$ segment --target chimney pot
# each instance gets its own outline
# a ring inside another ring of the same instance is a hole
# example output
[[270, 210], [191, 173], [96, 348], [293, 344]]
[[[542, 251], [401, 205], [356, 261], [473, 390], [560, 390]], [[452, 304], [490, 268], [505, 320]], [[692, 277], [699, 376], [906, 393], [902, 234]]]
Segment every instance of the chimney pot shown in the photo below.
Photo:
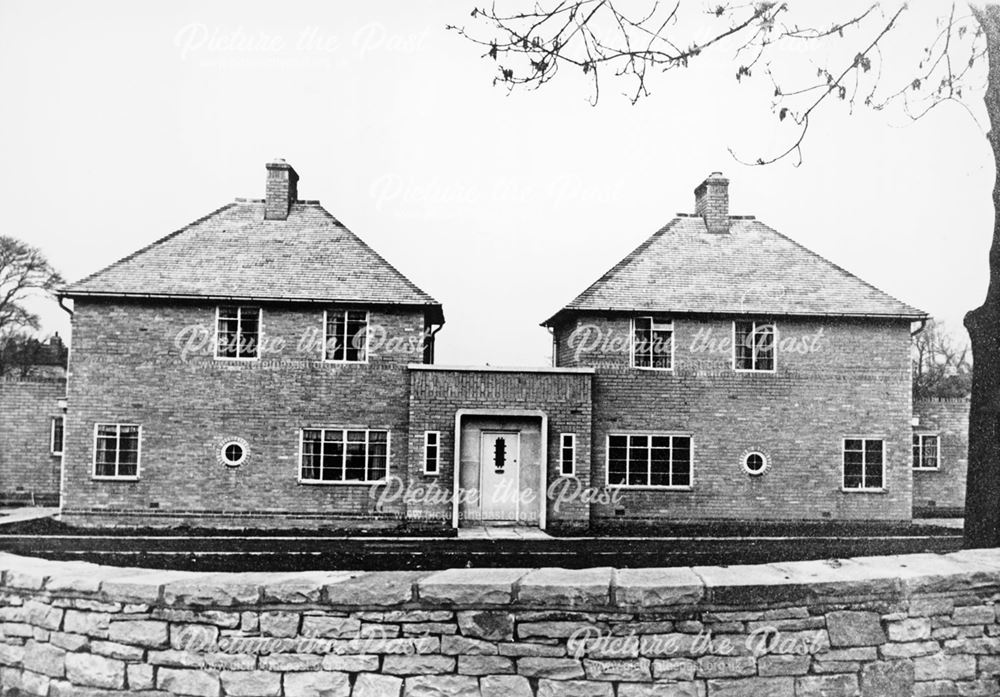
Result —
[[720, 172], [713, 172], [694, 190], [695, 198], [695, 214], [701, 216], [705, 221], [707, 229], [711, 233], [724, 234], [730, 231], [728, 190], [729, 180]]
[[294, 169], [283, 159], [278, 158], [266, 164], [267, 171], [265, 209], [265, 220], [283, 220], [287, 219], [291, 206], [297, 199], [297, 183], [299, 178]]

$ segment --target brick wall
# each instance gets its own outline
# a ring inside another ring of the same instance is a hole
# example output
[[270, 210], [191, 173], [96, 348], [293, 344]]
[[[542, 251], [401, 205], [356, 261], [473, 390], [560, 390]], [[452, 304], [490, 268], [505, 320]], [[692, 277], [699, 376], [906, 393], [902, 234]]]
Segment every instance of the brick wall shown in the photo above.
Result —
[[[67, 522], [90, 524], [137, 524], [286, 525], [395, 524], [403, 515], [402, 505], [376, 512], [369, 484], [299, 485], [299, 428], [340, 425], [390, 430], [389, 472], [407, 471], [408, 376], [404, 364], [421, 360], [420, 340], [425, 320], [420, 312], [371, 309], [370, 326], [384, 328], [384, 336], [395, 340], [372, 349], [368, 364], [324, 364], [319, 345], [299, 344], [305, 330], [317, 332], [321, 344], [323, 307], [263, 306], [263, 342], [273, 350], [255, 362], [214, 361], [209, 346], [184, 358], [175, 338], [191, 326], [200, 326], [213, 336], [215, 304], [110, 303], [79, 299], [75, 304], [69, 385], [64, 512]], [[99, 422], [142, 424], [141, 476], [138, 482], [98, 481], [91, 478], [95, 424]], [[217, 456], [224, 438], [244, 437], [251, 447], [248, 462], [233, 470], [220, 463]]]
[[[674, 316], [674, 370], [670, 372], [630, 369], [630, 320], [621, 316], [592, 316], [555, 329], [557, 365], [595, 367], [592, 472], [595, 486], [606, 482], [606, 444], [609, 433], [689, 432], [693, 440], [693, 487], [689, 490], [626, 490], [619, 505], [597, 504], [591, 511], [595, 521], [668, 518], [813, 519], [905, 519], [911, 516], [911, 407], [908, 323], [865, 320], [778, 320], [781, 342], [774, 374], [746, 374], [732, 371], [732, 318]], [[842, 439], [850, 434], [883, 437], [886, 451], [886, 488], [880, 493], [843, 492], [842, 487]], [[769, 455], [770, 469], [761, 477], [751, 477], [742, 470], [742, 453], [757, 448]], [[818, 350], [803, 352], [814, 344]]]
[[40, 379], [26, 380], [0, 379], [0, 493], [0, 498], [7, 502], [54, 505], [59, 501], [60, 456], [51, 453], [51, 437], [52, 419], [62, 414], [58, 401], [66, 395], [66, 382], [61, 379]]
[[947, 555], [917, 555], [748, 566], [651, 569], [455, 569], [438, 572], [198, 574], [104, 567], [0, 555], [0, 686], [4, 693], [56, 696], [127, 695], [393, 697], [940, 697], [947, 695], [991, 697], [1000, 693], [1000, 629], [996, 601], [1000, 594], [1000, 550], [971, 550]]
[[[504, 412], [524, 410], [535, 411], [547, 417], [547, 481], [549, 485], [560, 480], [558, 455], [559, 433], [575, 433], [577, 437], [577, 468], [575, 483], [566, 487], [590, 486], [591, 410], [591, 373], [430, 369], [411, 370], [410, 405], [410, 481], [415, 486], [435, 485], [439, 489], [451, 494], [454, 484], [454, 438], [456, 413], [460, 410], [478, 410]], [[546, 497], [547, 521], [551, 527], [581, 527], [587, 523], [589, 506], [582, 497], [549, 497], [547, 492], [535, 492]], [[422, 474], [424, 432], [429, 430], [442, 432], [442, 470], [440, 476], [432, 477]], [[411, 509], [414, 514], [443, 517], [451, 521], [451, 498], [433, 506], [425, 505]]]
[[940, 468], [935, 471], [913, 470], [913, 499], [914, 515], [926, 516], [943, 515], [958, 515], [964, 512], [968, 448], [969, 401], [965, 399], [940, 399], [936, 400], [921, 400], [914, 403], [914, 416], [919, 418], [919, 425], [914, 429], [914, 433], [935, 433], [939, 434], [940, 456]]

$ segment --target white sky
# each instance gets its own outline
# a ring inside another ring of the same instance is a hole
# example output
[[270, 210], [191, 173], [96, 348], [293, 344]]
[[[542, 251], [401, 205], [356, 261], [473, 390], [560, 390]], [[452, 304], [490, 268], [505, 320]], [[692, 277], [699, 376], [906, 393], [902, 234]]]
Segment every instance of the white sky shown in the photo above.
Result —
[[[652, 80], [653, 96], [631, 107], [620, 83], [606, 82], [597, 108], [581, 75], [558, 80], [539, 92], [514, 93], [492, 86], [493, 63], [478, 58], [482, 51], [443, 28], [448, 23], [472, 25], [469, 3], [416, 0], [355, 3], [24, 1], [0, 0], [0, 201], [4, 232], [39, 245], [68, 280], [77, 280], [239, 196], [262, 197], [267, 159], [284, 156], [300, 173], [299, 196], [317, 200], [444, 306], [447, 324], [438, 337], [438, 363], [547, 365], [550, 355], [549, 333], [538, 325], [670, 218], [693, 209], [693, 188], [713, 169], [729, 175], [733, 214], [752, 214], [866, 280], [959, 328], [963, 314], [980, 303], [986, 289], [993, 163], [981, 128], [960, 107], [944, 106], [914, 125], [894, 115], [826, 109], [813, 124], [802, 166], [745, 167], [732, 160], [728, 146], [752, 159], [784, 141], [770, 111], [768, 82], [737, 85], [730, 52]], [[45, 331], [68, 334], [68, 317], [51, 302], [41, 305]]]

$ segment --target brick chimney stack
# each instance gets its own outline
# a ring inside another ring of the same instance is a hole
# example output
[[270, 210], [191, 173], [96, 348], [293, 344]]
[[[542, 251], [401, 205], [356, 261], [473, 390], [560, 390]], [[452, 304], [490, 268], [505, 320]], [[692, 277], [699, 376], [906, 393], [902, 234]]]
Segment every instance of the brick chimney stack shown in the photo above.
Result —
[[723, 176], [721, 172], [714, 172], [694, 190], [695, 196], [695, 214], [704, 218], [709, 233], [727, 234], [730, 229], [728, 188], [729, 180]]
[[278, 158], [266, 165], [267, 171], [265, 211], [265, 220], [283, 220], [287, 219], [291, 204], [297, 200], [297, 184], [299, 177], [293, 168], [282, 159]]

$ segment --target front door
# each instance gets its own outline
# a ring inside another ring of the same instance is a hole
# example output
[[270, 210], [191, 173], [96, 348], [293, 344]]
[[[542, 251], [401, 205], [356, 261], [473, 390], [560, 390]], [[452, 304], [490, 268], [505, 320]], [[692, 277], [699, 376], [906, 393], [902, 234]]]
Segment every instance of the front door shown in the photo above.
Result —
[[481, 438], [480, 470], [481, 518], [485, 521], [494, 521], [514, 522], [518, 521], [520, 490], [519, 479], [520, 435], [516, 432], [483, 432]]

